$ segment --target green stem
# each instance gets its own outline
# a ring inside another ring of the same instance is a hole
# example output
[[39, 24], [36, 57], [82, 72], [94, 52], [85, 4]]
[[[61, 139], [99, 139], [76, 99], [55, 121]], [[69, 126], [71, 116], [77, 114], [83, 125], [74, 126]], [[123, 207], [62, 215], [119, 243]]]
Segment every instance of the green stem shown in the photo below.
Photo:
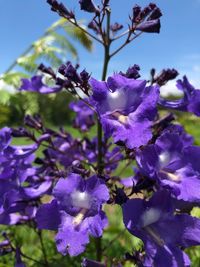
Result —
[[[102, 81], [105, 81], [107, 73], [109, 61], [110, 59], [110, 46], [111, 42], [110, 37], [110, 10], [107, 10], [107, 34], [106, 39], [104, 45], [104, 60], [102, 76]], [[102, 175], [104, 166], [103, 161], [103, 156], [102, 149], [103, 143], [102, 139], [103, 137], [102, 126], [100, 120], [98, 119], [97, 129], [98, 149], [97, 169], [99, 175]], [[96, 257], [98, 261], [101, 261], [102, 255], [102, 245], [101, 238], [97, 238], [96, 241]]]
[[48, 267], [49, 265], [47, 257], [46, 250], [44, 244], [42, 235], [42, 231], [40, 230], [37, 232], [39, 237], [42, 251], [45, 263], [45, 266]]

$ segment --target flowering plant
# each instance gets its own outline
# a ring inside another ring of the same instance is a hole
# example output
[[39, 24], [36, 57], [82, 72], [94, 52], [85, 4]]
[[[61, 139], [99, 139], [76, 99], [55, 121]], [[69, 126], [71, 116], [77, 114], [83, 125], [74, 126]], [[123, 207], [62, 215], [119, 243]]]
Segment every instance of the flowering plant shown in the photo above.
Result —
[[[86, 253], [81, 259], [82, 266], [134, 266], [178, 267], [190, 266], [190, 259], [183, 249], [200, 244], [200, 219], [190, 216], [190, 210], [200, 204], [200, 148], [194, 145], [193, 137], [186, 133], [183, 127], [175, 122], [175, 117], [169, 110], [177, 110], [200, 115], [200, 91], [192, 86], [186, 77], [177, 81], [177, 86], [183, 93], [183, 97], [177, 100], [167, 100], [161, 97], [160, 88], [169, 81], [177, 77], [178, 73], [175, 69], [165, 69], [159, 75], [152, 70], [150, 80], [140, 79], [140, 66], [134, 65], [125, 72], [116, 73], [106, 79], [109, 60], [143, 33], [159, 33], [161, 12], [157, 6], [151, 3], [143, 9], [139, 6], [133, 7], [128, 29], [121, 33], [123, 26], [118, 23], [111, 24], [110, 18], [111, 10], [108, 0], [103, 0], [99, 6], [91, 0], [79, 0], [80, 6], [83, 11], [91, 13], [93, 17], [87, 30], [78, 24], [75, 14], [56, 0], [47, 0], [52, 10], [86, 33], [104, 47], [104, 62], [101, 82], [95, 79], [84, 69], [80, 73], [78, 67], [69, 62], [60, 66], [57, 72], [50, 67], [40, 65], [37, 75], [29, 79], [23, 79], [19, 90], [32, 91], [42, 94], [58, 93], [64, 90], [73, 95], [76, 101], [71, 103], [70, 107], [76, 114], [73, 125], [82, 134], [77, 139], [63, 128], [55, 130], [46, 127], [39, 115], [25, 117], [25, 127], [15, 128], [4, 127], [0, 132], [0, 223], [6, 225], [26, 225], [36, 232], [40, 240], [43, 256], [41, 261], [25, 254], [19, 244], [14, 242], [7, 232], [3, 233], [4, 240], [0, 244], [1, 255], [15, 252], [15, 266], [25, 266], [25, 258], [38, 265], [51, 266], [53, 260], [49, 258], [44, 242], [43, 229], [54, 231], [57, 251], [63, 255], [77, 256], [83, 253], [92, 242], [97, 254], [89, 258]], [[127, 251], [120, 251], [120, 257], [110, 257], [106, 250], [125, 233], [129, 237], [134, 236]], [[112, 222], [110, 214], [122, 224], [122, 230], [112, 239], [106, 235]], [[28, 145], [13, 146], [12, 138], [26, 138], [32, 142]], [[121, 38], [124, 42], [115, 50], [111, 52], [111, 44]], [[86, 134], [97, 124], [97, 136], [91, 136]], [[131, 177], [123, 177], [123, 170], [131, 170]], [[120, 213], [116, 214], [114, 209], [117, 205]], [[140, 240], [139, 245], [134, 247], [135, 240]], [[52, 86], [47, 83], [48, 78], [51, 82]]]

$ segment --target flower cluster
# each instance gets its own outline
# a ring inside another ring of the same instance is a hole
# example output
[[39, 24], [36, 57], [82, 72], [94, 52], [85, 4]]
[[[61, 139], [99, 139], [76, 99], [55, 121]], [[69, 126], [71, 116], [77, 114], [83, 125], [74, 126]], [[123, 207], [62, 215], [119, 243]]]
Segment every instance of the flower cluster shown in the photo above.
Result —
[[[177, 100], [166, 100], [160, 96], [160, 87], [179, 75], [175, 69], [164, 69], [158, 76], [153, 68], [151, 72], [151, 81], [140, 79], [139, 66], [135, 64], [126, 71], [122, 71], [106, 78], [107, 65], [111, 57], [143, 32], [160, 32], [161, 10], [153, 3], [142, 9], [140, 6], [133, 7], [129, 28], [122, 35], [116, 35], [124, 26], [118, 23], [109, 24], [111, 11], [108, 0], [102, 1], [100, 6], [91, 0], [79, 0], [81, 9], [92, 14], [93, 18], [89, 25], [88, 29], [95, 32], [95, 36], [88, 31], [88, 35], [103, 44], [105, 49], [105, 58], [103, 76], [101, 81], [94, 78], [85, 70], [79, 72], [79, 66], [75, 66], [70, 62], [61, 65], [57, 72], [42, 64], [39, 68], [40, 73], [29, 79], [23, 79], [19, 90], [31, 91], [43, 94], [59, 93], [62, 89], [73, 95], [75, 99], [69, 106], [76, 113], [72, 126], [81, 133], [80, 137], [76, 138], [63, 128], [55, 130], [46, 127], [39, 115], [25, 117], [25, 126], [15, 129], [4, 127], [0, 131], [0, 224], [8, 225], [27, 224], [32, 225], [39, 231], [44, 229], [56, 232], [55, 241], [58, 252], [64, 255], [76, 256], [84, 252], [89, 242], [96, 238], [97, 259], [83, 258], [82, 266], [108, 266], [102, 262], [102, 248], [99, 240], [109, 222], [104, 205], [112, 210], [115, 205], [119, 205], [122, 211], [122, 218], [117, 218], [132, 235], [142, 240], [143, 244], [140, 250], [124, 255], [123, 260], [112, 259], [111, 266], [120, 266], [128, 260], [140, 266], [171, 267], [182, 267], [190, 266], [190, 260], [183, 249], [200, 244], [200, 219], [190, 216], [191, 208], [200, 206], [200, 147], [195, 145], [193, 137], [185, 132], [181, 125], [173, 122], [174, 118], [173, 113], [168, 113], [168, 109], [176, 110], [200, 115], [200, 90], [194, 88], [185, 77], [177, 82], [177, 86], [183, 93], [183, 97]], [[86, 32], [78, 24], [75, 14], [56, 0], [48, 0], [52, 10]], [[16, 259], [16, 266], [25, 266], [21, 259], [24, 255], [19, 248], [14, 246], [7, 236], [0, 244], [1, 255], [14, 251]], [[122, 46], [110, 54], [110, 44], [127, 34], [127, 38]], [[14, 144], [17, 138], [27, 139], [30, 143], [24, 146]], [[124, 178], [123, 171], [129, 168], [135, 172], [132, 176]], [[97, 136], [87, 133], [95, 124], [97, 124]], [[46, 85], [45, 75], [51, 78], [52, 86]], [[107, 28], [104, 21], [107, 16]], [[46, 264], [48, 262], [44, 252]]]

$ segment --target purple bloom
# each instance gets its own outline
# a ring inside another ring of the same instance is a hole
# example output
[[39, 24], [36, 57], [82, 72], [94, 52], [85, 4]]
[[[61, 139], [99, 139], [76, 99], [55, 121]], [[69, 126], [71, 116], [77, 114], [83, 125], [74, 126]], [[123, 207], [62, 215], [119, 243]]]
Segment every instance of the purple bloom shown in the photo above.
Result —
[[144, 244], [146, 255], [144, 266], [153, 266], [157, 267], [164, 266], [174, 266], [172, 267], [182, 266], [189, 267], [190, 263], [189, 259], [185, 253], [179, 247], [186, 248], [191, 246], [200, 245], [200, 220], [192, 217], [186, 214], [176, 214], [173, 200], [167, 191], [159, 191], [154, 194], [152, 198], [148, 201], [141, 199], [130, 199], [122, 206], [124, 223], [129, 232], [142, 240]]
[[189, 82], [186, 76], [185, 77], [184, 75], [183, 80], [178, 80], [177, 83], [177, 88], [181, 90], [184, 94], [184, 95], [181, 99], [175, 100], [168, 100], [161, 98], [159, 100], [159, 104], [167, 108], [183, 111], [187, 111], [193, 113], [197, 116], [200, 116], [200, 91], [199, 89], [195, 89]]
[[[192, 140], [182, 131], [182, 133], [178, 127], [179, 132], [174, 130], [171, 126], [170, 128], [165, 130], [163, 134], [157, 139], [156, 143], [145, 147], [142, 151], [138, 152], [136, 159], [138, 164], [140, 168], [140, 172], [147, 177], [157, 181], [158, 185], [169, 189], [177, 199], [182, 200], [193, 202], [200, 202], [200, 193], [199, 189], [200, 185], [200, 176], [193, 167], [193, 165], [189, 164], [186, 160], [185, 153], [191, 145]], [[193, 159], [194, 161], [198, 160], [198, 156], [194, 154]]]
[[32, 80], [26, 79], [22, 79], [22, 84], [20, 88], [19, 89], [21, 92], [22, 90], [36, 92], [43, 94], [57, 93], [57, 92], [61, 91], [62, 87], [58, 86], [54, 87], [50, 87], [46, 85], [42, 82], [42, 76], [34, 76], [30, 79]]
[[91, 78], [90, 83], [93, 90], [93, 99], [101, 120], [105, 133], [113, 137], [115, 142], [123, 142], [129, 148], [134, 148], [145, 144], [152, 138], [151, 127], [157, 111], [156, 106], [159, 94], [159, 90], [158, 87], [146, 87], [146, 82], [142, 80], [129, 79], [121, 75], [117, 74], [108, 78], [107, 82], [101, 82]]
[[55, 199], [49, 204], [42, 205], [39, 209], [36, 216], [39, 229], [59, 230], [55, 238], [58, 251], [64, 255], [68, 253], [72, 256], [78, 255], [84, 251], [86, 245], [89, 241], [89, 234], [95, 237], [101, 236], [103, 230], [107, 224], [107, 219], [104, 212], [101, 210], [102, 204], [106, 202], [109, 198], [108, 190], [104, 183], [100, 179], [95, 176], [90, 177], [89, 179], [85, 180], [79, 175], [75, 174], [71, 174], [65, 179], [60, 179], [56, 185], [53, 192]]
[[74, 127], [77, 128], [81, 129], [81, 131], [87, 131], [90, 127], [94, 125], [94, 111], [90, 108], [82, 101], [81, 100], [77, 102], [72, 102], [70, 103], [70, 107], [75, 113], [76, 111], [76, 117], [74, 121]]

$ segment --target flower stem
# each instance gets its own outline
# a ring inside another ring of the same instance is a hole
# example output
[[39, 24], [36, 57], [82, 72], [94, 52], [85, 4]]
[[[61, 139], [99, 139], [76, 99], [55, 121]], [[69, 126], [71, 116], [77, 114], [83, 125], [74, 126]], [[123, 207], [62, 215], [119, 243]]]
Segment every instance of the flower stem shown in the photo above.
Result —
[[[108, 9], [106, 10], [107, 18], [107, 33], [106, 38], [104, 41], [104, 59], [102, 77], [102, 81], [105, 81], [107, 73], [109, 61], [110, 59], [110, 46], [111, 42], [110, 37], [110, 10]], [[98, 117], [97, 130], [98, 147], [98, 151], [97, 170], [99, 175], [102, 175], [104, 166], [103, 165], [103, 155], [102, 151], [103, 143], [102, 137], [103, 138], [102, 126], [99, 118]], [[96, 257], [98, 261], [101, 261], [102, 255], [102, 245], [101, 238], [97, 238], [96, 241]]]
[[44, 244], [42, 235], [42, 231], [40, 230], [37, 231], [39, 238], [40, 242], [43, 255], [45, 264], [46, 267], [49, 267], [49, 265], [47, 257], [46, 250]]

